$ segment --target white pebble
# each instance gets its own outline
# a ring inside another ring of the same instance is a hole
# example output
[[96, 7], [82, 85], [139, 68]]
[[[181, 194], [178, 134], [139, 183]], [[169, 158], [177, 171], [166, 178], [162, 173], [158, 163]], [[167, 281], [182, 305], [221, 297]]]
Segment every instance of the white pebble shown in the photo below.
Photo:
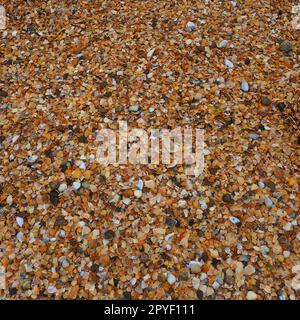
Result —
[[199, 289], [200, 283], [200, 279], [195, 277], [192, 279], [192, 284], [194, 289], [197, 290]]
[[171, 285], [175, 283], [177, 279], [176, 278], [173, 274], [169, 273], [167, 279], [168, 283]]
[[142, 190], [143, 188], [143, 181], [140, 179], [137, 184], [137, 189]]
[[225, 66], [227, 66], [227, 67], [232, 69], [233, 67], [234, 69], [234, 65], [233, 64], [230, 60], [226, 59], [225, 60]]
[[123, 202], [125, 205], [129, 205], [131, 201], [129, 198], [125, 198], [124, 200], [123, 198]]
[[189, 21], [186, 25], [187, 30], [190, 32], [195, 31], [196, 30], [196, 26], [195, 23]]
[[129, 107], [129, 111], [134, 112], [136, 112], [140, 110], [140, 107], [136, 105], [135, 106], [131, 106]]
[[18, 225], [18, 226], [22, 227], [24, 223], [24, 219], [21, 217], [16, 217], [16, 221]]
[[228, 219], [234, 224], [237, 224], [241, 221], [236, 217], [232, 216]]
[[19, 135], [15, 135], [12, 139], [12, 140], [13, 145], [19, 138], [20, 136]]
[[81, 185], [82, 184], [78, 181], [75, 181], [73, 184], [73, 188], [76, 190], [80, 189]]
[[286, 231], [291, 231], [293, 229], [293, 225], [289, 222], [287, 223], [283, 226], [283, 229]]
[[150, 58], [152, 57], [155, 51], [155, 48], [151, 49], [147, 54], [147, 57]]
[[63, 183], [61, 184], [60, 185], [58, 189], [59, 192], [64, 192], [67, 188], [67, 184]]
[[57, 290], [55, 286], [49, 286], [48, 289], [48, 293], [52, 294], [57, 292]]
[[260, 182], [259, 180], [258, 185], [261, 189], [265, 188], [265, 184], [261, 181]]
[[247, 82], [248, 81], [243, 80], [241, 84], [241, 90], [245, 92], [248, 92], [249, 90], [249, 86]]
[[24, 234], [21, 232], [19, 232], [16, 236], [17, 240], [21, 242], [22, 242], [22, 241]]
[[257, 298], [257, 294], [255, 292], [251, 291], [250, 290], [247, 294], [246, 298], [248, 299], [246, 300], [256, 300]]
[[86, 164], [81, 160], [77, 160], [75, 163], [79, 168], [85, 170], [86, 168]]
[[166, 250], [170, 251], [172, 248], [173, 247], [169, 244], [166, 245]]
[[8, 205], [12, 205], [13, 201], [13, 197], [10, 195], [9, 195], [6, 200], [6, 201]]
[[273, 203], [271, 199], [269, 197], [265, 197], [264, 201], [266, 206], [269, 208], [272, 208], [273, 207]]
[[142, 195], [142, 191], [140, 190], [135, 190], [134, 193], [134, 195], [136, 198], [140, 198]]
[[199, 199], [199, 203], [200, 205], [202, 210], [206, 210], [208, 207], [205, 201], [206, 200], [201, 199], [200, 201]]
[[38, 156], [37, 155], [34, 155], [30, 156], [28, 160], [30, 163], [34, 163], [38, 158]]
[[179, 200], [178, 205], [178, 206], [182, 208], [186, 206], [186, 204], [187, 204], [185, 200]]
[[219, 48], [225, 48], [227, 45], [228, 41], [226, 40], [222, 40], [219, 44]]

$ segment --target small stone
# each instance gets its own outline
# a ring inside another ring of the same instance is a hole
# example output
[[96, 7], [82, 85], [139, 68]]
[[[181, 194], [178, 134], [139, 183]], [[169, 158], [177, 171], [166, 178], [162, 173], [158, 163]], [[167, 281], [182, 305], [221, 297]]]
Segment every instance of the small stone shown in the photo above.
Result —
[[206, 210], [208, 207], [205, 201], [206, 200], [200, 199], [199, 202], [200, 205], [202, 210]]
[[138, 190], [142, 190], [143, 188], [143, 180], [140, 179], [137, 184], [137, 188]]
[[274, 245], [272, 249], [273, 253], [277, 255], [281, 254], [282, 252], [282, 247], [279, 245]]
[[62, 262], [62, 264], [61, 264], [64, 269], [69, 267], [70, 264], [68, 260], [66, 259], [65, 258]]
[[131, 199], [129, 198], [125, 198], [121, 201], [126, 205], [129, 205], [131, 203]]
[[177, 280], [175, 276], [173, 274], [169, 273], [167, 277], [167, 280], [170, 285], [173, 285], [176, 281]]
[[247, 82], [248, 81], [243, 80], [241, 84], [241, 90], [245, 92], [248, 92], [249, 90], [249, 86]]
[[260, 137], [260, 135], [255, 133], [251, 133], [250, 135], [249, 133], [249, 137], [253, 140], [255, 141], [256, 140]]
[[203, 291], [199, 290], [197, 290], [196, 294], [198, 299], [201, 300], [203, 299], [204, 295]]
[[237, 217], [232, 216], [228, 219], [234, 224], [236, 224], [240, 223], [240, 221]]
[[150, 189], [154, 189], [155, 187], [155, 182], [152, 180], [148, 180], [146, 181], [145, 182], [145, 187], [146, 187]]
[[248, 276], [254, 274], [256, 270], [255, 269], [253, 266], [248, 264], [244, 269], [244, 274]]
[[140, 198], [142, 195], [142, 191], [140, 190], [135, 190], [134, 193], [134, 195], [136, 198]]
[[49, 286], [48, 289], [48, 293], [53, 294], [57, 292], [57, 291], [56, 287], [52, 285], [53, 286]]
[[38, 157], [37, 155], [33, 155], [29, 157], [28, 162], [31, 163], [37, 162], [35, 161], [39, 158]]
[[180, 208], [184, 208], [186, 205], [188, 203], [184, 200], [179, 200], [178, 205]]
[[18, 226], [22, 227], [24, 223], [24, 219], [21, 217], [16, 217], [16, 221], [18, 225]]
[[257, 294], [255, 292], [251, 291], [250, 290], [247, 294], [246, 298], [248, 299], [246, 300], [256, 300], [257, 298]]
[[66, 190], [67, 190], [67, 184], [65, 183], [63, 183], [59, 185], [58, 191], [62, 193], [63, 192]]
[[262, 247], [261, 245], [261, 250], [263, 254], [268, 255], [270, 250], [269, 249], [267, 246], [263, 245]]
[[169, 217], [167, 217], [165, 222], [167, 226], [172, 227], [176, 226], [177, 222], [178, 221]]
[[199, 287], [200, 285], [200, 279], [196, 277], [193, 277], [192, 282], [193, 287], [196, 291]]
[[99, 265], [95, 263], [94, 262], [90, 268], [90, 271], [94, 273], [95, 273], [99, 271]]
[[271, 180], [267, 180], [266, 182], [265, 180], [265, 185], [270, 189], [272, 193], [275, 192], [276, 188], [276, 186]]
[[52, 205], [55, 206], [58, 204], [59, 198], [59, 193], [54, 189], [50, 191], [48, 195], [49, 195], [49, 198]]
[[65, 226], [69, 223], [68, 222], [63, 216], [58, 216], [56, 219], [55, 224], [61, 227], [64, 226]]
[[272, 208], [273, 206], [273, 202], [269, 197], [265, 197], [264, 201], [266, 206], [269, 208]]
[[244, 61], [245, 64], [248, 65], [251, 63], [251, 60], [247, 57]]
[[284, 40], [286, 41], [283, 41], [280, 45], [280, 50], [285, 53], [287, 53], [291, 51], [292, 49], [292, 45], [290, 41]]
[[85, 180], [82, 184], [82, 187], [85, 189], [89, 189], [90, 187], [90, 183], [86, 181]]
[[224, 39], [225, 40], [220, 41], [219, 45], [217, 46], [220, 48], [225, 48], [227, 45], [228, 41]]
[[[109, 255], [104, 255], [100, 257], [99, 261], [102, 266], [108, 266], [110, 263], [110, 259]], [[99, 267], [98, 268], [99, 270]]]
[[141, 107], [136, 105], [132, 106], [130, 106], [129, 109], [130, 112], [137, 112], [141, 110]]
[[12, 205], [13, 201], [13, 199], [12, 195], [9, 195], [6, 200], [7, 203], [10, 207]]
[[91, 184], [90, 187], [91, 192], [95, 193], [97, 191], [97, 187], [95, 185]]
[[260, 182], [259, 180], [258, 185], [261, 189], [265, 188], [265, 184], [261, 181]]
[[80, 169], [85, 170], [86, 168], [86, 164], [81, 160], [77, 160], [75, 163]]
[[271, 104], [271, 100], [266, 96], [262, 96], [261, 99], [261, 101], [262, 105], [267, 106], [269, 106]]
[[283, 226], [283, 229], [286, 231], [291, 231], [293, 229], [293, 225], [289, 222], [287, 223]]
[[203, 262], [198, 261], [194, 260], [195, 261], [190, 261], [188, 265], [188, 267], [191, 271], [193, 273], [200, 273], [202, 269]]
[[235, 67], [234, 66], [232, 62], [230, 60], [226, 59], [225, 60], [225, 66], [226, 66], [231, 69]]
[[0, 90], [0, 98], [4, 98], [8, 96], [8, 93], [5, 91], [1, 89]]
[[189, 21], [186, 25], [186, 27], [187, 31], [191, 32], [196, 30], [196, 26], [195, 23]]
[[280, 111], [283, 112], [285, 110], [286, 106], [284, 102], [279, 102], [276, 104], [276, 108]]
[[114, 231], [110, 230], [106, 230], [104, 233], [104, 238], [107, 240], [111, 240], [113, 239], [115, 235]]
[[300, 240], [300, 232], [298, 233], [297, 233], [296, 237], [298, 240], [299, 242]]
[[79, 181], [75, 181], [74, 183], [73, 181], [73, 187], [76, 191], [77, 190], [81, 188], [81, 183]]
[[228, 203], [232, 203], [233, 201], [233, 199], [231, 195], [229, 194], [224, 194], [222, 198], [223, 202]]
[[18, 232], [16, 236], [17, 240], [21, 242], [22, 242], [24, 234], [22, 233], [24, 232]]

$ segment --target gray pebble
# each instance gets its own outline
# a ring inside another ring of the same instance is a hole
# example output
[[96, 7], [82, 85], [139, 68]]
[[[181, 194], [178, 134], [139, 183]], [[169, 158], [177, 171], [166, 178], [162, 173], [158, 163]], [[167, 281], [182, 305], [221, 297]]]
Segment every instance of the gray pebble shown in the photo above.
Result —
[[292, 50], [292, 46], [291, 42], [286, 40], [287, 41], [283, 41], [280, 46], [281, 51], [285, 53], [287, 53], [291, 51]]
[[256, 140], [260, 137], [259, 134], [253, 133], [248, 136], [253, 140]]

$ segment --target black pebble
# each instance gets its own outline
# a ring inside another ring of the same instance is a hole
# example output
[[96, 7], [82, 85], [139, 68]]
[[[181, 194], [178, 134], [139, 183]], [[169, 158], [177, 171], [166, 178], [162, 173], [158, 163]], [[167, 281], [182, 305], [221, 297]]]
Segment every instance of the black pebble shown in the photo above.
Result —
[[7, 95], [9, 94], [5, 91], [0, 89], [0, 98], [5, 97], [9, 96]]
[[91, 269], [90, 267], [91, 272], [98, 272], [99, 270], [99, 265], [97, 264], [92, 264]]
[[286, 106], [284, 102], [280, 102], [278, 103], [277, 103], [276, 107], [282, 112], [283, 112]]
[[244, 61], [245, 64], [248, 65], [251, 63], [250, 59], [248, 58], [247, 57]]
[[203, 291], [199, 290], [197, 290], [196, 294], [198, 299], [201, 300], [203, 299], [204, 295]]
[[51, 201], [52, 205], [56, 206], [58, 203], [59, 198], [59, 194], [58, 191], [54, 190], [51, 190], [48, 195], [49, 195], [50, 203]]
[[79, 137], [78, 136], [78, 141], [82, 143], [87, 143], [88, 142], [87, 138], [83, 135]]
[[222, 200], [227, 203], [232, 203], [233, 201], [233, 199], [231, 195], [229, 194], [225, 194], [224, 196], [223, 194]]
[[132, 298], [131, 293], [126, 291], [123, 293], [123, 296], [126, 301], [127, 300], [131, 300]]
[[115, 234], [114, 233], [112, 230], [106, 230], [104, 233], [104, 238], [108, 240], [112, 240], [113, 239]]
[[171, 218], [167, 217], [165, 222], [167, 226], [172, 227], [176, 226], [177, 222], [176, 220]]
[[17, 289], [15, 288], [9, 288], [9, 295], [11, 295], [12, 296], [17, 294]]

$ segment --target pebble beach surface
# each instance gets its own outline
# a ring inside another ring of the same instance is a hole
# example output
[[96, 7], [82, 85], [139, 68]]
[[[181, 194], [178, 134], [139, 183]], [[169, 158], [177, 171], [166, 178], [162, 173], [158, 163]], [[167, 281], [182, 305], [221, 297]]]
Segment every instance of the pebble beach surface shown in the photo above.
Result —
[[[31, 1], [3, 0], [7, 18], [6, 28], [0, 32], [0, 264], [5, 270], [6, 288], [0, 291], [2, 299], [193, 299], [242, 300], [299, 299], [300, 281], [299, 174], [299, 109], [300, 93], [299, 78], [300, 32], [296, 23], [297, 1], [176, 1], [124, 1]], [[205, 129], [205, 167], [202, 177], [185, 176], [184, 165], [101, 165], [96, 160], [96, 133], [99, 128], [117, 129], [119, 120], [126, 121], [131, 128], [164, 128], [189, 127]]]

